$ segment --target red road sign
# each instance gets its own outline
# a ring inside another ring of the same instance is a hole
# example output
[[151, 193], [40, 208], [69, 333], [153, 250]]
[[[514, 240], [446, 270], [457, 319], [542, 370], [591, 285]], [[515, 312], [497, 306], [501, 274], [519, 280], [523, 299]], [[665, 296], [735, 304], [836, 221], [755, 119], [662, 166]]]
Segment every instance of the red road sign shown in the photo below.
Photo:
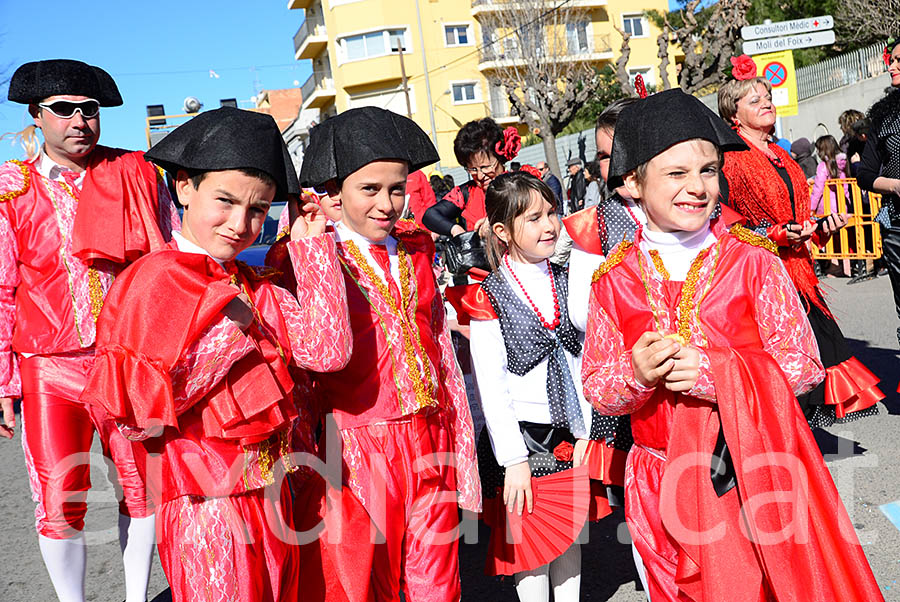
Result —
[[785, 66], [778, 62], [773, 61], [765, 66], [763, 72], [763, 76], [770, 81], [773, 87], [777, 87], [785, 83], [787, 72]]

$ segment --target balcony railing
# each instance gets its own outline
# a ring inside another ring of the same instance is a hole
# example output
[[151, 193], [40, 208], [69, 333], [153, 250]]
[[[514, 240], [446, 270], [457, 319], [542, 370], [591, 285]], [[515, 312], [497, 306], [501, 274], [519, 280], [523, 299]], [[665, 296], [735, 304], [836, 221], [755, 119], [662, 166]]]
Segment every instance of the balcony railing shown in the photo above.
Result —
[[490, 101], [491, 115], [494, 119], [512, 117], [515, 116], [508, 103], [495, 100]]
[[330, 73], [315, 71], [309, 77], [303, 84], [301, 88], [303, 107], [306, 108], [315, 95], [322, 92], [330, 93], [334, 94], [334, 84]]
[[590, 38], [588, 44], [582, 44], [573, 39], [568, 40], [564, 51], [553, 54], [545, 51], [543, 47], [526, 52], [516, 46], [504, 47], [504, 39], [484, 48], [480, 52], [479, 63], [484, 63], [496, 61], [517, 61], [534, 58], [534, 56], [557, 60], [577, 60], [589, 59], [593, 54], [612, 52], [609, 35], [597, 35]]
[[311, 21], [307, 19], [302, 24], [294, 36], [293, 40], [295, 52], [296, 53], [300, 50], [304, 43], [309, 37], [314, 35], [323, 36], [327, 35], [324, 22], [318, 19]]
[[[471, 4], [473, 12], [501, 10], [518, 9], [534, 9], [534, 2], [523, 2], [520, 0], [472, 0]], [[601, 7], [607, 5], [607, 0], [568, 0], [568, 2], [563, 3], [558, 7], [564, 9], [587, 8]], [[548, 3], [549, 9], [558, 3]]]

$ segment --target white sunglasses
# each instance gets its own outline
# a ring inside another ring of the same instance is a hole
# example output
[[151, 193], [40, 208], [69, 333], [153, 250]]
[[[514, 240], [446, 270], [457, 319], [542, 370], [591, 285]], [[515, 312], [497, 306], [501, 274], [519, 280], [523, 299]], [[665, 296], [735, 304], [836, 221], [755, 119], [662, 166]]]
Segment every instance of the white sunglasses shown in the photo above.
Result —
[[38, 103], [38, 106], [63, 119], [71, 119], [77, 110], [85, 119], [96, 117], [99, 112], [100, 106], [97, 100], [90, 99], [82, 101], [70, 101], [60, 100], [49, 103]]

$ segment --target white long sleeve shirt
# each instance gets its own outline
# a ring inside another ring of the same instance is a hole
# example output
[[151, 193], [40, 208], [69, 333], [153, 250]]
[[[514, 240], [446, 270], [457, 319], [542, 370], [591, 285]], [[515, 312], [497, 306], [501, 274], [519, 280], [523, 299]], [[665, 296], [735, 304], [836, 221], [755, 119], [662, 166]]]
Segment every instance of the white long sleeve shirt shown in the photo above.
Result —
[[[470, 346], [481, 403], [493, 450], [498, 464], [507, 467], [527, 460], [529, 454], [519, 428], [519, 420], [547, 424], [552, 423], [546, 388], [548, 359], [544, 360], [524, 376], [515, 375], [508, 370], [506, 348], [498, 318], [494, 320], [471, 320]], [[553, 321], [554, 311], [550, 277], [546, 263], [524, 264], [510, 261], [523, 286], [548, 322]], [[583, 396], [581, 380], [581, 355], [575, 356], [563, 349], [578, 395], [585, 424], [571, 426], [570, 430], [576, 438], [587, 438], [590, 426], [591, 407]], [[505, 267], [501, 266], [500, 272], [507, 280], [519, 298], [528, 305], [528, 301]]]
[[[570, 321], [581, 333], [586, 331], [590, 294], [593, 275], [597, 269], [606, 259], [603, 255], [590, 253], [574, 241], [569, 258], [569, 289], [568, 306]], [[633, 199], [621, 197], [623, 203], [627, 206], [642, 225], [646, 224], [647, 219], [641, 208]]]

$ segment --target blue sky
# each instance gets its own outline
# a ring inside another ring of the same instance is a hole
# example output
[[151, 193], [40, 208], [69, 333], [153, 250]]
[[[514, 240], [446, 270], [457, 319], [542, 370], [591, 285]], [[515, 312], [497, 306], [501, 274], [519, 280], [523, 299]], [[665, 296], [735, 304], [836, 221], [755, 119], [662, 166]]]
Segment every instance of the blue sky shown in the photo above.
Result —
[[[80, 2], [49, 0], [26, 2], [19, 0], [0, 0], [0, 79], [6, 79], [23, 62], [54, 58], [73, 58], [102, 67], [114, 76], [124, 100], [124, 106], [101, 110], [101, 142], [108, 146], [146, 150], [145, 124], [146, 104], [164, 104], [168, 114], [180, 113], [185, 96], [197, 96], [207, 108], [215, 108], [222, 97], [247, 101], [260, 89], [280, 89], [302, 84], [310, 74], [310, 61], [295, 61], [292, 39], [303, 19], [303, 11], [286, 9], [287, 0], [238, 1], [172, 0], [141, 2], [114, 0], [91, 0]], [[0, 134], [19, 131], [31, 121], [24, 106], [6, 101], [7, 89], [3, 86], [0, 90]], [[0, 141], [0, 161], [22, 157], [22, 148], [6, 138]], [[219, 77], [209, 76], [212, 69]]]
[[[218, 107], [220, 97], [248, 101], [258, 89], [281, 89], [304, 83], [310, 72], [310, 61], [295, 61], [292, 38], [303, 19], [303, 11], [287, 9], [287, 0], [236, 1], [160, 0], [149, 2], [110, 0], [25, 2], [14, 0], [0, 0], [0, 79], [7, 79], [22, 62], [54, 58], [74, 58], [104, 68], [116, 79], [125, 105], [101, 110], [101, 144], [141, 150], [146, 149], [145, 124], [146, 104], [164, 104], [168, 113], [180, 113], [185, 96], [197, 96], [208, 109]], [[0, 88], [0, 133], [18, 131], [31, 122], [25, 106], [6, 101], [7, 88]], [[0, 141], [0, 161], [22, 157], [23, 151], [7, 138]], [[219, 77], [209, 77], [212, 69]]]

